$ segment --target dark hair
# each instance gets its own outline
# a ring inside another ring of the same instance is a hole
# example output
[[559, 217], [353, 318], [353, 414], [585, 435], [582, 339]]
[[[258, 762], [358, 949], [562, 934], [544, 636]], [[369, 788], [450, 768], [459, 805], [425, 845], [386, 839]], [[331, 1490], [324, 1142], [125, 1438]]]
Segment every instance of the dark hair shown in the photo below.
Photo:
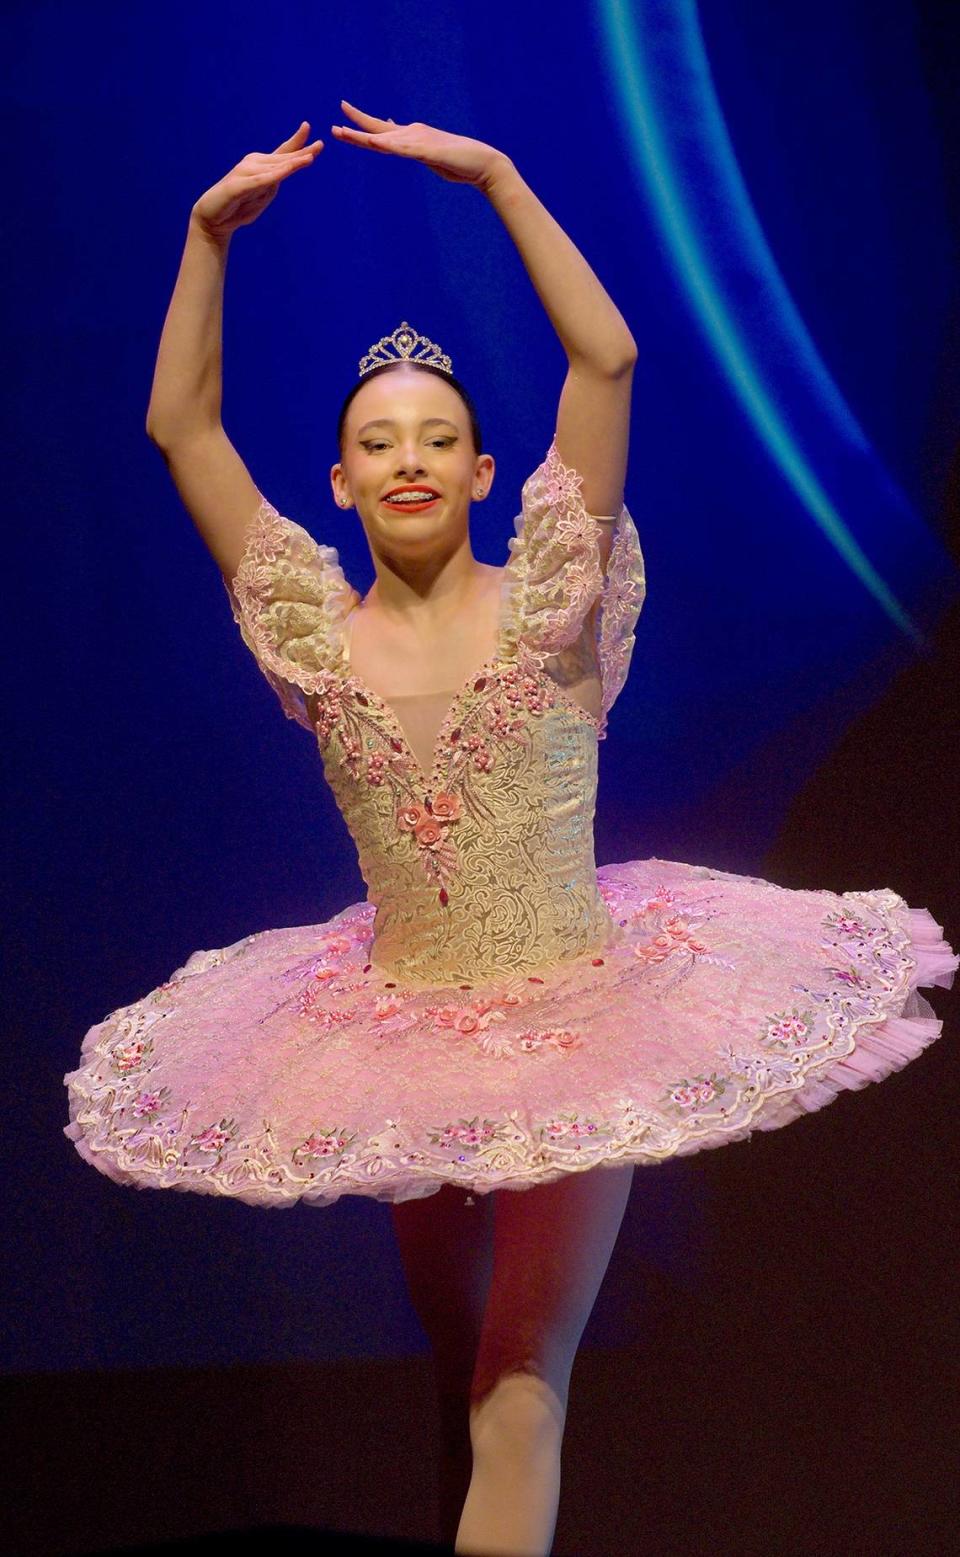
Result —
[[343, 449], [343, 436], [346, 417], [350, 404], [360, 388], [371, 379], [393, 371], [401, 367], [412, 367], [439, 377], [453, 388], [462, 400], [468, 412], [472, 436], [477, 456], [484, 451], [477, 412], [472, 399], [463, 384], [449, 373], [438, 367], [426, 363], [403, 360], [381, 364], [360, 378], [347, 395], [339, 414], [337, 429], [337, 439], [341, 454]]

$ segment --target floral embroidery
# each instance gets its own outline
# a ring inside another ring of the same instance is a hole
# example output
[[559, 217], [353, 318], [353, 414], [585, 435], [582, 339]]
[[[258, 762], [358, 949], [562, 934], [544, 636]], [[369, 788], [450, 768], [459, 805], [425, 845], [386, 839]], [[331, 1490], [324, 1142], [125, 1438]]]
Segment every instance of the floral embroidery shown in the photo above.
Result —
[[[770, 1092], [798, 1087], [813, 1064], [823, 1065], [850, 1052], [853, 1029], [851, 1002], [856, 1000], [861, 1018], [869, 1020], [868, 1012], [876, 1016], [880, 994], [903, 985], [902, 934], [893, 935], [889, 921], [871, 924], [844, 912], [833, 911], [824, 916], [824, 948], [831, 952], [839, 947], [833, 931], [851, 939], [849, 950], [854, 959], [869, 964], [873, 975], [843, 966], [828, 965], [823, 971], [831, 978], [831, 988], [815, 991], [803, 983], [792, 986], [815, 1004], [773, 1011], [761, 1023], [756, 1040], [765, 1053], [746, 1054], [727, 1043], [715, 1046], [715, 1052], [730, 1065], [728, 1075], [697, 1076], [692, 1083], [685, 1078], [671, 1084], [665, 1096], [680, 1108], [697, 1114], [716, 1098], [731, 1092], [733, 1105], [719, 1109], [720, 1116], [729, 1119], [745, 1104], [756, 1106], [757, 1101]], [[882, 894], [843, 894], [882, 902], [886, 895]]]
[[762, 1036], [762, 1041], [781, 1046], [786, 1049], [801, 1047], [803, 1039], [810, 1033], [813, 1023], [813, 1015], [810, 1011], [799, 1012], [795, 1006], [792, 1011], [776, 1013], [766, 1028]]
[[561, 1115], [544, 1126], [542, 1133], [547, 1139], [556, 1140], [569, 1136], [591, 1136], [606, 1127], [596, 1120], [581, 1120], [577, 1113], [567, 1115]]
[[[596, 891], [590, 824], [598, 718], [566, 692], [572, 660], [554, 664], [550, 657], [592, 630], [600, 636], [583, 661], [607, 657], [616, 674], [623, 639], [636, 615], [636, 582], [644, 569], [627, 509], [621, 511], [606, 583], [599, 565], [599, 524], [584, 508], [581, 476], [561, 462], [554, 438], [543, 462], [524, 485], [522, 506], [503, 576], [498, 653], [458, 692], [438, 733], [431, 773], [423, 772], [390, 705], [348, 669], [343, 626], [360, 598], [345, 579], [334, 548], [324, 546], [262, 499], [230, 594], [235, 620], [288, 714], [314, 730], [331, 788], [355, 840], [367, 888], [378, 903], [377, 938], [381, 958], [399, 969], [412, 944], [418, 948], [408, 975], [438, 982], [461, 968], [501, 968], [570, 957], [601, 942], [611, 929]], [[397, 814], [413, 804], [429, 810], [437, 791], [455, 793], [462, 806], [458, 819], [433, 812], [410, 829], [399, 828]], [[542, 863], [525, 884], [508, 882], [496, 899], [490, 878], [497, 863], [512, 857], [515, 875], [533, 863], [533, 843]], [[439, 934], [421, 887], [425, 879], [442, 908], [456, 904]], [[582, 803], [573, 811], [568, 799], [577, 784], [584, 788]], [[619, 567], [623, 588], [601, 598]], [[562, 856], [571, 863], [561, 882], [552, 861]], [[586, 611], [600, 598], [593, 630], [586, 627]], [[600, 663], [608, 704], [611, 690], [607, 666]], [[480, 941], [470, 924], [480, 916], [485, 924]], [[535, 727], [550, 714], [548, 738]], [[543, 816], [555, 816], [552, 841]]]
[[529, 716], [540, 716], [557, 705], [557, 689], [541, 670], [533, 673], [518, 662], [495, 662], [456, 696], [438, 735], [437, 752], [432, 778], [443, 783], [433, 796], [421, 794], [424, 776], [402, 737], [395, 731], [396, 721], [389, 708], [355, 677], [343, 683], [354, 695], [339, 699], [337, 721], [328, 728], [337, 733], [337, 757], [332, 757], [328, 739], [320, 743], [330, 761], [328, 776], [334, 784], [337, 762], [354, 780], [363, 776], [370, 788], [392, 787], [395, 829], [411, 835], [420, 871], [437, 890], [440, 903], [446, 907], [453, 882], [462, 872], [462, 857], [450, 830], [469, 812], [473, 820], [483, 813], [483, 805], [472, 789], [472, 775], [490, 773], [497, 763], [497, 744], [530, 746]]
[[346, 1129], [339, 1131], [331, 1130], [327, 1131], [319, 1130], [313, 1133], [295, 1147], [291, 1155], [294, 1163], [299, 1166], [310, 1160], [340, 1156], [350, 1147], [356, 1138], [355, 1134], [350, 1134]]
[[451, 793], [445, 792], [440, 792], [433, 797], [431, 808], [434, 817], [441, 822], [455, 821], [460, 817], [462, 808], [459, 797]]
[[565, 466], [557, 453], [554, 439], [548, 452], [545, 464], [544, 484], [550, 506], [562, 516], [558, 523], [562, 523], [565, 512], [569, 510], [576, 514], [583, 508], [581, 491], [582, 485], [582, 478], [574, 468]]
[[714, 1071], [709, 1077], [698, 1075], [691, 1081], [685, 1078], [668, 1087], [664, 1095], [664, 1102], [674, 1105], [678, 1112], [701, 1108], [715, 1098], [723, 1095], [727, 1089], [727, 1082]]
[[[441, 994], [401, 989], [363, 959], [372, 910], [366, 903], [329, 927], [310, 955], [293, 962], [303, 987], [329, 998], [332, 981], [318, 978], [317, 950], [360, 988], [352, 1010], [356, 1050], [344, 1063], [343, 1080], [349, 1090], [363, 1044], [390, 1043], [392, 1065], [409, 1044], [409, 1078], [430, 1054], [441, 1074], [446, 1037], [458, 1064], [456, 1086], [474, 1102], [440, 1123], [383, 1121], [373, 1100], [363, 1116], [346, 1112], [285, 1137], [282, 1117], [258, 1118], [259, 1094], [251, 1097], [253, 1117], [191, 1118], [190, 1100], [160, 1074], [154, 1086], [136, 1078], [148, 1051], [155, 1066], [176, 1055], [182, 1035], [148, 997], [113, 1014], [88, 1050], [88, 1064], [74, 1079], [72, 1120], [119, 1178], [236, 1194], [262, 1204], [284, 1204], [303, 1195], [322, 1204], [350, 1190], [393, 1198], [400, 1185], [410, 1190], [460, 1181], [487, 1188], [548, 1180], [576, 1159], [578, 1167], [612, 1160], [649, 1162], [749, 1134], [765, 1104], [776, 1118], [805, 1081], [815, 1083], [860, 1045], [875, 1061], [892, 1039], [870, 1046], [886, 1015], [899, 1012], [916, 966], [913, 943], [897, 917], [899, 899], [881, 892], [854, 894], [864, 913], [812, 918], [809, 941], [813, 959], [822, 940], [818, 978], [790, 983], [799, 998], [761, 1010], [732, 1042], [722, 1036], [730, 1019], [721, 1004], [712, 1027], [676, 1035], [704, 1057], [669, 1076], [661, 1073], [659, 1027], [670, 1018], [670, 1003], [644, 1004], [644, 964], [634, 956], [614, 965], [579, 962]], [[602, 877], [607, 896], [635, 926], [626, 933], [645, 941], [648, 918], [660, 915], [660, 932], [682, 947], [702, 908], [712, 914], [712, 940], [718, 941], [725, 876], [690, 869], [684, 888], [654, 885], [639, 862]], [[537, 1115], [531, 1092], [514, 1106], [490, 1106], [491, 1066], [511, 1065], [501, 1098], [524, 1086], [522, 1067], [555, 1063], [595, 1043], [598, 1070], [611, 1043], [622, 1066], [623, 1087], [604, 1074], [602, 1113], [574, 1106]], [[257, 937], [233, 947], [196, 954], [194, 971], [256, 954]], [[655, 1013], [650, 1052], [628, 1016], [632, 990], [639, 1027]], [[773, 914], [784, 907], [780, 889], [756, 883], [751, 890], [768, 893]], [[611, 978], [617, 993], [616, 1027], [610, 1032], [607, 1014]], [[292, 1046], [288, 1065], [293, 1096], [302, 1056]], [[269, 1095], [281, 1097], [282, 1079], [270, 1068]], [[856, 989], [843, 976], [853, 963], [860, 973]], [[847, 961], [837, 956], [837, 937], [842, 937]], [[348, 1008], [328, 999], [328, 1008], [345, 1014]], [[458, 1058], [468, 1044], [469, 1064]]]
[[[500, 980], [498, 989], [475, 997], [462, 1003], [428, 1004], [423, 1008], [423, 1014], [433, 1019], [433, 1031], [445, 1031], [457, 1036], [474, 1036], [485, 1052], [494, 1053], [492, 1036], [487, 1033], [492, 1022], [503, 1022], [509, 1012], [533, 998], [527, 981], [507, 975]], [[513, 1052], [509, 1042], [504, 1049], [502, 1039], [497, 1039], [496, 1053]]]
[[[716, 915], [705, 898], [684, 903], [679, 894], [662, 886], [657, 895], [646, 899], [619, 923], [633, 927], [648, 926], [653, 933], [633, 945], [633, 954], [651, 977], [663, 964], [669, 964], [668, 974], [658, 978], [658, 986], [664, 990], [672, 988], [690, 977], [701, 962], [733, 971], [737, 964], [728, 957], [717, 953], [697, 932]], [[607, 900], [613, 908], [617, 902], [615, 892]]]
[[130, 1106], [130, 1112], [134, 1118], [147, 1118], [152, 1120], [169, 1102], [171, 1094], [170, 1086], [165, 1086], [152, 1091], [142, 1091], [138, 1093]]
[[[479, 1053], [492, 1058], [501, 1058], [515, 1054], [514, 1047], [509, 1038], [499, 1031], [493, 1031], [486, 1029], [479, 1032], [475, 1038], [475, 1046]], [[495, 1019], [499, 1021], [504, 1020], [503, 1013], [494, 1013]]]
[[400, 1035], [419, 1025], [419, 1017], [417, 1011], [408, 1009], [409, 997], [398, 992], [394, 994], [381, 996], [376, 1001], [372, 1015], [372, 1020], [378, 1031], [394, 1035]]
[[126, 1045], [118, 1046], [113, 1050], [112, 1059], [114, 1067], [122, 1076], [141, 1067], [149, 1050], [148, 1044], [143, 1040], [138, 1039]]
[[369, 927], [365, 924], [360, 931], [352, 938], [341, 933], [335, 932], [324, 937], [320, 943], [320, 950], [322, 955], [344, 956], [351, 951], [355, 940], [361, 943], [369, 938]]
[[589, 546], [596, 546], [599, 529], [597, 521], [584, 510], [580, 504], [562, 513], [554, 528], [554, 535], [561, 544], [573, 550], [584, 550]]
[[318, 739], [325, 743], [339, 723], [342, 711], [342, 690], [339, 682], [331, 678], [324, 691], [324, 695], [318, 700], [315, 729]]
[[455, 845], [445, 832], [446, 827], [458, 820], [461, 814], [461, 802], [457, 795], [448, 791], [441, 791], [432, 800], [428, 799], [425, 804], [407, 803], [401, 806], [396, 817], [398, 829], [412, 832], [420, 851], [419, 858], [429, 881], [441, 883], [440, 900], [444, 905], [447, 901], [446, 885], [457, 868], [458, 856]]
[[482, 1125], [478, 1123], [478, 1115], [471, 1120], [460, 1120], [457, 1124], [451, 1123], [428, 1132], [430, 1141], [442, 1148], [462, 1146], [481, 1146], [492, 1140], [498, 1131], [495, 1121], [485, 1120]]
[[205, 1154], [216, 1154], [219, 1164], [223, 1150], [229, 1144], [236, 1134], [236, 1120], [232, 1118], [221, 1118], [218, 1124], [209, 1126], [188, 1140], [186, 1151], [188, 1156], [193, 1150]]
[[528, 1030], [520, 1034], [518, 1042], [523, 1052], [535, 1052], [547, 1046], [563, 1050], [581, 1046], [583, 1040], [580, 1034], [568, 1029], [556, 1028], [540, 1030]]
[[112, 1042], [107, 1049], [106, 1055], [113, 1073], [122, 1078], [139, 1071], [148, 1069], [153, 1056], [155, 1041], [153, 1030], [158, 1022], [163, 1022], [169, 1014], [168, 1009], [155, 1009], [157, 1003], [155, 990], [142, 1001], [112, 1013], [107, 1021], [115, 1024], [112, 1034]]
[[485, 1030], [492, 1021], [504, 1021], [504, 1012], [492, 1008], [489, 1002], [482, 1011], [475, 1004], [462, 1008], [450, 1005], [429, 1009], [430, 1014], [434, 1015], [434, 1028], [447, 1030], [457, 1034], [471, 1035]]
[[518, 714], [523, 710], [537, 716], [556, 705], [556, 695], [551, 683], [545, 683], [516, 664], [505, 663], [476, 679], [471, 688], [472, 692], [485, 692], [486, 696], [465, 713], [458, 724], [441, 740], [440, 758], [449, 777], [458, 775], [468, 763], [478, 772], [491, 772], [495, 763], [495, 754], [476, 726], [486, 722], [486, 734], [507, 740], [529, 742], [529, 733], [522, 717], [509, 718], [508, 708]]
[[319, 1028], [328, 1028], [350, 1021], [356, 1013], [346, 1008], [332, 1008], [324, 1004], [330, 993], [342, 994], [351, 989], [362, 988], [362, 983], [332, 985], [321, 981], [321, 976], [317, 975], [317, 981], [308, 986], [302, 993], [296, 1005], [297, 1012], [306, 1017]]

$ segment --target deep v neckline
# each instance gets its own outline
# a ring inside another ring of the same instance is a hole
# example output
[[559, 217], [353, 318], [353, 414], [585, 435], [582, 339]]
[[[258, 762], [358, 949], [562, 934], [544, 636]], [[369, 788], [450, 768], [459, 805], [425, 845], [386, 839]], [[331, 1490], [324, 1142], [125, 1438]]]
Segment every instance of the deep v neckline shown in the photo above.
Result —
[[[461, 702], [469, 691], [476, 690], [475, 683], [506, 663], [503, 652], [506, 620], [505, 597], [508, 581], [508, 565], [501, 570], [499, 587], [496, 644], [492, 655], [470, 672], [454, 690], [435, 737], [429, 773], [424, 770], [395, 711], [387, 699], [375, 690], [352, 666], [350, 654], [354, 615], [361, 605], [354, 606], [342, 620], [340, 628], [340, 650], [346, 680], [351, 681], [368, 701], [374, 703], [384, 719], [393, 729], [424, 788], [424, 793], [432, 799], [443, 753], [444, 737]], [[416, 696], [419, 694], [398, 694], [398, 696]]]

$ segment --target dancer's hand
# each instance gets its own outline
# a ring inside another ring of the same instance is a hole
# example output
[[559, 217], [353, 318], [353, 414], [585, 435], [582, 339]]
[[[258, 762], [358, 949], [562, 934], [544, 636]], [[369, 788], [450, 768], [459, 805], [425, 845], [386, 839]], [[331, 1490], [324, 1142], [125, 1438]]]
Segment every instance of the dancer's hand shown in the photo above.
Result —
[[397, 126], [393, 119], [382, 119], [366, 113], [341, 99], [341, 106], [360, 127], [333, 125], [330, 130], [340, 140], [347, 143], [418, 160], [448, 181], [468, 183], [485, 191], [495, 174], [510, 161], [503, 153], [483, 142], [440, 130], [420, 122]]
[[281, 181], [302, 168], [311, 165], [324, 146], [320, 139], [304, 146], [310, 123], [304, 121], [293, 135], [279, 145], [273, 153], [250, 152], [229, 172], [199, 198], [192, 208], [191, 217], [209, 235], [221, 240], [229, 237], [236, 228], [254, 222], [274, 198]]

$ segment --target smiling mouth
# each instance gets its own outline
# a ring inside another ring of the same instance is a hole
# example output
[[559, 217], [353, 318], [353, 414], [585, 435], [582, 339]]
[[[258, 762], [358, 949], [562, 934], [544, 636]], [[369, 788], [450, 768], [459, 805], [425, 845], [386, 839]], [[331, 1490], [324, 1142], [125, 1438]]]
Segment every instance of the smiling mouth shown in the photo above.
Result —
[[427, 510], [440, 500], [438, 496], [433, 496], [416, 501], [404, 499], [385, 498], [381, 500], [382, 504], [393, 511], [404, 511], [417, 513]]

